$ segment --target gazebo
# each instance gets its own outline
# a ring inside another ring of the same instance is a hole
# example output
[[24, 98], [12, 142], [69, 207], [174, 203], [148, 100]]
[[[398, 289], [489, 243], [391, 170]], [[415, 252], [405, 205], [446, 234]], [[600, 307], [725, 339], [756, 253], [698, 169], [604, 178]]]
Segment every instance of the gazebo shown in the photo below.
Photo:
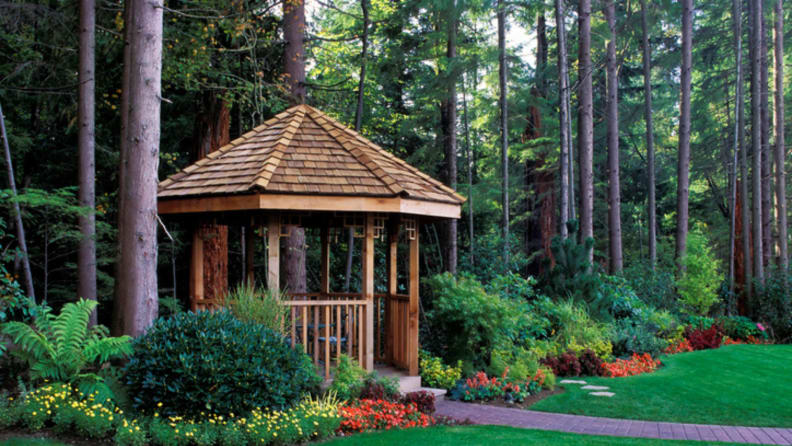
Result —
[[[158, 212], [164, 215], [180, 215], [193, 222], [210, 221], [223, 224], [240, 224], [250, 229], [261, 228], [267, 251], [266, 283], [269, 288], [280, 288], [280, 238], [290, 236], [284, 228], [292, 224], [321, 231], [321, 287], [316, 292], [291, 294], [285, 304], [291, 307], [289, 326], [284, 329], [293, 345], [301, 345], [328, 377], [331, 364], [343, 353], [350, 355], [368, 370], [373, 370], [376, 362], [405, 370], [411, 376], [418, 375], [419, 281], [419, 236], [421, 225], [434, 220], [459, 218], [464, 197], [316, 109], [306, 105], [299, 105], [288, 109], [158, 184]], [[359, 293], [339, 293], [331, 290], [329, 273], [332, 236], [349, 227], [362, 242], [361, 289]], [[193, 311], [222, 306], [222, 300], [204, 298], [203, 240], [195, 231], [190, 266], [190, 298]], [[375, 239], [386, 239], [387, 277], [375, 277]], [[399, 294], [398, 256], [400, 239], [408, 248], [408, 272], [401, 274], [408, 279]], [[245, 271], [247, 281], [253, 282], [252, 248]], [[375, 293], [375, 279], [387, 282], [387, 293]]]

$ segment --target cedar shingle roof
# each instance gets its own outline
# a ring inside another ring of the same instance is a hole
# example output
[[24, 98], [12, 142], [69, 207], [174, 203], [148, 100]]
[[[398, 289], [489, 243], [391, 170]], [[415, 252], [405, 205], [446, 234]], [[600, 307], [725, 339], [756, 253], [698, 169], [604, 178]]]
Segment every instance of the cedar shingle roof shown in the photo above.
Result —
[[445, 185], [418, 170], [315, 108], [305, 105], [298, 105], [283, 112], [160, 183], [158, 197], [162, 199], [258, 193], [371, 196], [387, 197], [402, 196], [421, 200], [457, 204], [464, 202], [464, 198]]

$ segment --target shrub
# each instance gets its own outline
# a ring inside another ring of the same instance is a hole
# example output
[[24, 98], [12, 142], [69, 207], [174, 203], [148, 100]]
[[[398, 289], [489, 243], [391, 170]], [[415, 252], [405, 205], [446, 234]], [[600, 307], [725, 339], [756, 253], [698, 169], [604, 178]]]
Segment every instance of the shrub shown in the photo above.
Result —
[[416, 391], [405, 394], [401, 401], [404, 405], [414, 404], [420, 412], [432, 416], [435, 412], [435, 396], [433, 393], [426, 391]]
[[360, 384], [356, 397], [360, 399], [382, 399], [390, 401], [396, 401], [399, 397], [398, 379], [394, 378], [377, 376], [376, 372], [371, 372]]
[[275, 332], [284, 333], [285, 328], [288, 327], [289, 308], [282, 303], [282, 296], [279, 291], [270, 289], [257, 289], [252, 285], [246, 283], [231, 289], [225, 298], [226, 308], [239, 320], [261, 324]]
[[650, 263], [643, 261], [633, 261], [624, 270], [623, 275], [626, 281], [641, 301], [647, 305], [655, 308], [676, 311], [678, 307], [678, 301], [675, 289], [676, 285], [673, 270], [671, 269], [664, 269], [657, 265], [653, 269]]
[[355, 398], [359, 395], [360, 388], [360, 384], [367, 375], [366, 370], [361, 367], [354, 359], [342, 353], [338, 358], [338, 362], [333, 374], [333, 381], [329, 389], [337, 394], [338, 398], [342, 400], [351, 400]]
[[510, 349], [504, 349], [498, 348], [493, 351], [490, 364], [487, 370], [490, 375], [499, 376], [505, 373], [511, 379], [519, 381], [523, 381], [534, 375], [538, 369], [540, 364], [537, 356], [534, 351], [530, 351], [520, 346], [516, 346]]
[[689, 326], [685, 331], [684, 336], [689, 342], [693, 350], [715, 349], [721, 346], [723, 339], [723, 333], [721, 328], [718, 325], [714, 324], [707, 329], [694, 328]]
[[734, 339], [744, 340], [751, 336], [761, 336], [764, 332], [758, 328], [757, 323], [744, 316], [724, 316], [717, 319], [717, 323], [721, 328], [724, 335]]
[[442, 359], [432, 356], [427, 352], [422, 349], [419, 353], [419, 363], [420, 373], [422, 381], [422, 385], [435, 388], [448, 389], [452, 388], [456, 382], [462, 377], [462, 365], [461, 360], [457, 362], [456, 366], [447, 366], [443, 364]]
[[109, 360], [131, 354], [130, 336], [110, 337], [108, 329], [102, 325], [88, 326], [90, 315], [97, 305], [96, 301], [82, 299], [77, 302], [65, 304], [58, 316], [52, 314], [52, 309], [46, 306], [41, 307], [32, 325], [14, 321], [1, 324], [2, 332], [10, 336], [20, 349], [18, 353], [29, 363], [31, 379], [41, 381], [45, 380], [60, 381], [79, 385], [85, 393], [99, 392], [102, 399], [112, 397], [112, 393], [98, 373], [99, 368]]
[[94, 394], [85, 394], [77, 388], [65, 383], [56, 383], [43, 386], [21, 398], [15, 409], [17, 419], [27, 428], [33, 431], [38, 431], [51, 424], [57, 432], [72, 432], [76, 431], [82, 435], [96, 439], [105, 438], [115, 430], [115, 425], [121, 418], [120, 411], [116, 409], [110, 400], [98, 400]]
[[658, 337], [659, 330], [656, 325], [647, 320], [633, 319], [624, 319], [615, 322], [613, 326], [613, 354], [616, 356], [630, 356], [634, 354], [641, 354], [648, 353], [653, 356], [659, 355], [668, 345], [667, 341]]
[[124, 419], [117, 428], [116, 433], [113, 439], [116, 446], [146, 446], [148, 443], [146, 430], [142, 429], [139, 423], [135, 420], [127, 421], [129, 420]]
[[589, 349], [585, 349], [579, 357], [579, 361], [581, 369], [581, 374], [584, 376], [600, 376], [604, 375], [603, 360], [593, 351]]
[[288, 344], [284, 338], [261, 325], [239, 321], [226, 311], [178, 314], [168, 319], [160, 319], [142, 336], [134, 341], [134, 352], [126, 367], [126, 382], [135, 407], [145, 412], [152, 412], [156, 409], [167, 415], [197, 416], [201, 411], [222, 414], [247, 412], [256, 407], [269, 408], [286, 408], [295, 403], [303, 393], [316, 389], [320, 381], [309, 358]]
[[431, 310], [427, 311], [426, 315], [431, 331], [436, 354], [452, 364], [458, 361], [471, 362], [475, 368], [483, 368], [488, 364], [491, 353], [495, 346], [507, 341], [514, 330], [516, 317], [520, 313], [518, 305], [513, 301], [487, 294], [481, 284], [471, 277], [463, 276], [456, 278], [448, 273], [432, 276], [427, 282], [431, 288], [433, 297]]
[[581, 376], [582, 368], [579, 360], [576, 354], [570, 350], [560, 355], [547, 357], [542, 360], [542, 364], [543, 364], [551, 368], [556, 376], [566, 377], [577, 376]]
[[622, 359], [617, 359], [610, 363], [603, 363], [606, 372], [604, 376], [613, 377], [620, 377], [631, 376], [654, 371], [660, 364], [659, 360], [652, 359], [651, 355], [647, 354], [639, 355], [635, 354], [628, 360]]
[[538, 299], [533, 306], [533, 311], [546, 315], [549, 322], [547, 339], [549, 343], [544, 350], [539, 350], [546, 355], [559, 355], [571, 350], [578, 353], [588, 348], [592, 349], [599, 356], [605, 358], [611, 356], [612, 346], [610, 342], [610, 333], [608, 325], [594, 321], [589, 315], [585, 308], [570, 301], [554, 302], [549, 299]]
[[756, 292], [751, 302], [749, 314], [756, 320], [762, 322], [766, 328], [777, 341], [786, 342], [792, 338], [792, 293], [790, 293], [790, 287], [792, 283], [792, 275], [788, 272], [775, 267], [769, 267], [763, 284], [755, 282]]
[[694, 351], [688, 340], [683, 338], [682, 339], [670, 344], [664, 351], [665, 354], [675, 354]]
[[722, 278], [718, 271], [719, 267], [719, 261], [711, 250], [707, 238], [699, 229], [689, 232], [687, 249], [682, 262], [684, 266], [684, 273], [677, 283], [677, 290], [680, 296], [680, 302], [686, 312], [703, 316], [707, 315], [710, 309], [718, 300], [718, 288]]

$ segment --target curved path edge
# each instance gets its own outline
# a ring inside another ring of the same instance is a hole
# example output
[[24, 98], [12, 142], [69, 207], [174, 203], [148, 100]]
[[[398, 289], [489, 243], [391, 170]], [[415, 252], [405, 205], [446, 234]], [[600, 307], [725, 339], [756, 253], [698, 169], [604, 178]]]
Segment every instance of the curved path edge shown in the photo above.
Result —
[[583, 434], [675, 440], [688, 440], [785, 445], [792, 445], [792, 429], [782, 428], [731, 426], [660, 422], [586, 416], [534, 411], [515, 408], [508, 408], [472, 403], [466, 403], [439, 398], [436, 402], [436, 415], [445, 416], [461, 420], [469, 420], [475, 424], [497, 425]]

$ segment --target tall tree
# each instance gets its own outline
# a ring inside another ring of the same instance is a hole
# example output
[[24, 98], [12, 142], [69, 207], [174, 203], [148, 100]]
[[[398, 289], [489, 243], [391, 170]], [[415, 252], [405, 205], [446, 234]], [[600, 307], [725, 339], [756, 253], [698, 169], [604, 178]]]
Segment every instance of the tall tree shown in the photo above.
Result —
[[117, 278], [116, 312], [119, 332], [135, 336], [143, 334], [157, 316], [158, 306], [156, 263], [157, 255], [157, 196], [160, 125], [163, 13], [163, 3], [158, 0], [130, 0], [127, 5], [128, 15], [125, 25], [130, 62], [124, 66], [126, 84], [122, 90], [122, 115], [126, 115], [122, 132], [119, 222], [119, 259]]
[[[20, 250], [22, 255], [22, 259], [24, 272], [25, 290], [29, 298], [35, 301], [35, 290], [33, 284], [32, 275], [29, 256], [20, 206], [18, 201], [14, 200], [13, 206], [16, 232]], [[4, 155], [7, 171], [7, 179], [12, 198], [16, 198], [17, 192], [14, 171], [5, 123], [1, 105], [0, 107], [0, 131], [3, 141]]]
[[693, 0], [682, 0], [682, 53], [681, 76], [681, 96], [679, 130], [677, 196], [676, 260], [681, 268], [681, 259], [685, 256], [688, 230], [689, 210], [689, 176], [690, 154], [690, 124], [691, 120], [690, 109], [691, 83], [692, 55], [692, 20]]
[[619, 167], [619, 132], [618, 109], [618, 66], [615, 46], [616, 32], [615, 4], [613, 0], [608, 0], [605, 6], [605, 13], [610, 33], [610, 38], [607, 44], [607, 113], [608, 175], [608, 191], [609, 217], [608, 221], [609, 231], [609, 248], [610, 270], [611, 274], [620, 273], [623, 269], [621, 222], [621, 205]]
[[[445, 84], [446, 82], [446, 95], [441, 105], [442, 113], [442, 128], [445, 163], [445, 181], [448, 186], [455, 190], [457, 189], [457, 96], [456, 90], [457, 76], [457, 70], [455, 66], [457, 53], [457, 38], [458, 16], [456, 0], [449, 0], [445, 20], [447, 39]], [[457, 267], [458, 248], [457, 241], [457, 219], [448, 219], [443, 225], [445, 247], [444, 252], [444, 266], [447, 271], [455, 275]]]
[[644, 87], [644, 115], [646, 130], [647, 164], [648, 176], [648, 242], [649, 258], [652, 269], [654, 269], [657, 261], [657, 240], [656, 231], [657, 227], [656, 208], [656, 181], [654, 135], [652, 109], [651, 62], [651, 50], [649, 39], [648, 22], [646, 0], [641, 0], [642, 38], [643, 69]]
[[499, 64], [499, 97], [500, 119], [500, 133], [502, 184], [502, 218], [503, 258], [506, 265], [509, 264], [510, 251], [509, 234], [509, 170], [508, 147], [508, 115], [507, 92], [507, 67], [505, 43], [506, 12], [505, 10], [506, 6], [504, 0], [498, 0], [497, 7], [498, 44]]
[[752, 141], [753, 163], [752, 181], [753, 189], [753, 201], [752, 205], [753, 215], [753, 264], [755, 280], [762, 284], [764, 279], [763, 258], [762, 193], [761, 128], [761, 60], [760, 62], [762, 31], [760, 18], [762, 14], [762, 0], [751, 0], [751, 65], [752, 69], [751, 88]]
[[569, 90], [566, 33], [564, 20], [565, 16], [564, 0], [555, 0], [555, 15], [558, 53], [559, 99], [559, 130], [560, 156], [559, 160], [560, 168], [560, 229], [562, 238], [568, 237], [568, 231], [566, 223], [575, 216], [570, 211], [570, 158], [569, 132], [571, 125], [569, 121]]
[[776, 182], [775, 186], [778, 211], [777, 229], [779, 245], [779, 264], [783, 270], [787, 270], [789, 266], [787, 231], [787, 209], [785, 195], [786, 184], [785, 179], [785, 139], [784, 132], [785, 128], [784, 91], [783, 65], [784, 51], [783, 41], [784, 37], [783, 8], [783, 0], [777, 0], [775, 6], [775, 45], [774, 49], [775, 59], [775, 68], [774, 72], [775, 80], [775, 148]]
[[[578, 60], [579, 80], [578, 141], [578, 154], [580, 193], [580, 236], [582, 241], [593, 237], [593, 99], [592, 76], [591, 47], [591, 26], [590, 22], [591, 0], [580, 0], [578, 4], [578, 43], [579, 55]], [[589, 250], [589, 261], [593, 261], [593, 251]]]
[[[305, 9], [304, 0], [286, 0], [283, 4], [283, 28], [286, 44], [284, 54], [284, 69], [291, 94], [291, 100], [295, 105], [305, 102], [305, 53], [304, 44], [305, 22]], [[283, 252], [284, 264], [284, 270], [286, 278], [286, 288], [289, 292], [300, 293], [307, 291], [306, 269], [305, 229], [296, 225], [290, 225]], [[267, 284], [271, 288], [277, 288], [280, 284]]]
[[[97, 300], [96, 267], [95, 215], [93, 211], [95, 207], [95, 158], [94, 154], [95, 100], [95, 0], [80, 0], [80, 32], [78, 88], [78, 112], [79, 128], [78, 132], [79, 168], [79, 201], [81, 206], [88, 208], [90, 212], [80, 216], [79, 223], [81, 235], [78, 254], [78, 296], [85, 299]], [[95, 309], [91, 314], [91, 325], [97, 324], [97, 313]]]
[[[362, 126], [362, 122], [364, 106], [367, 55], [368, 49], [368, 37], [370, 21], [368, 0], [360, 0], [361, 9], [363, 21], [362, 22], [361, 43], [360, 64], [355, 117], [355, 131], [360, 133]], [[354, 248], [354, 228], [349, 228], [347, 232], [347, 254], [345, 268], [345, 272], [344, 291], [349, 292], [351, 278]]]
[[[736, 70], [735, 93], [736, 97], [733, 143], [733, 151], [731, 184], [734, 189], [731, 193], [732, 201], [731, 205], [730, 226], [729, 277], [730, 292], [735, 292], [735, 281], [737, 253], [737, 218], [741, 218], [742, 235], [740, 239], [742, 246], [742, 257], [744, 263], [746, 254], [750, 249], [748, 240], [745, 234], [748, 224], [748, 215], [744, 205], [740, 206], [741, 212], [738, 217], [737, 212], [737, 207], [738, 186], [746, 185], [744, 177], [741, 185], [737, 180], [737, 168], [738, 156], [744, 156], [743, 150], [743, 130], [742, 122], [744, 109], [742, 54], [742, 9], [740, 0], [733, 0], [733, 10], [735, 45], [735, 66]], [[743, 200], [746, 195], [741, 190], [740, 194]], [[744, 164], [741, 157], [740, 168], [744, 168]]]
[[[742, 298], [750, 297], [752, 291], [751, 282], [752, 273], [751, 254], [751, 246], [750, 211], [748, 203], [749, 187], [748, 149], [745, 143], [745, 117], [744, 84], [743, 80], [744, 76], [742, 56], [742, 0], [733, 0], [735, 44], [737, 71], [739, 78], [737, 86], [739, 92], [736, 102], [736, 120], [738, 143], [740, 155], [740, 177], [739, 196], [741, 200], [740, 213], [740, 242], [742, 254], [744, 277]], [[740, 300], [738, 300], [738, 308], [744, 308], [744, 305], [740, 305]]]
[[761, 173], [762, 205], [762, 258], [763, 266], [767, 268], [771, 256], [772, 236], [772, 189], [771, 185], [772, 169], [772, 155], [770, 149], [769, 84], [768, 65], [768, 29], [763, 10], [757, 25], [761, 29], [760, 50], [760, 95], [761, 147], [762, 169]]
[[468, 216], [469, 259], [471, 268], [475, 266], [474, 252], [475, 244], [474, 217], [473, 177], [473, 165], [472, 152], [470, 142], [470, 132], [468, 115], [466, 77], [463, 77], [463, 88], [462, 97], [463, 103], [465, 142], [465, 157], [467, 166]]

